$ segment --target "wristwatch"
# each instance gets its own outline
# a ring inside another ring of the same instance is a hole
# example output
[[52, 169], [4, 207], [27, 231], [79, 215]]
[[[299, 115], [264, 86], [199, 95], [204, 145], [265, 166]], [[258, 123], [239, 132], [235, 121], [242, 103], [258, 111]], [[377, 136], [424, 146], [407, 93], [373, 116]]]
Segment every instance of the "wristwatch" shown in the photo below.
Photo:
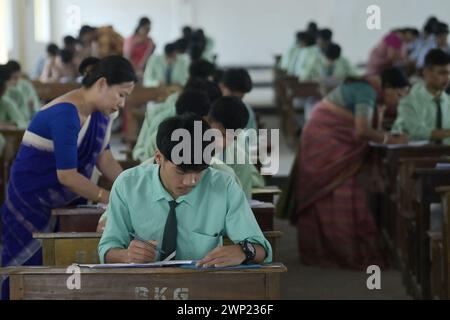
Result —
[[256, 249], [254, 245], [250, 242], [248, 240], [244, 240], [244, 241], [239, 242], [239, 244], [244, 253], [246, 257], [244, 261], [243, 260], [243, 264], [247, 264], [254, 260], [256, 255]]

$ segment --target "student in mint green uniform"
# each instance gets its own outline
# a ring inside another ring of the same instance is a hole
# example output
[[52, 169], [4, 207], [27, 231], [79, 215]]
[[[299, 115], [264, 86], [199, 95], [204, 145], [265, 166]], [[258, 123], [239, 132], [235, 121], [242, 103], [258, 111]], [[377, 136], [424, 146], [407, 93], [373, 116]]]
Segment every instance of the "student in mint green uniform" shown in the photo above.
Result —
[[188, 79], [188, 75], [189, 61], [178, 55], [176, 45], [171, 43], [165, 46], [165, 50], [163, 55], [152, 55], [149, 59], [146, 66], [143, 79], [143, 83], [145, 87], [155, 87], [163, 85], [179, 85], [184, 86]]
[[7, 95], [15, 101], [19, 109], [24, 115], [28, 122], [30, 122], [35, 113], [38, 111], [41, 106], [41, 102], [37, 93], [32, 83], [27, 79], [26, 79], [22, 73], [21, 65], [16, 61], [10, 60], [6, 65], [10, 70], [13, 84], [8, 90]]
[[[101, 263], [145, 263], [162, 260], [176, 251], [176, 259], [198, 260], [198, 266], [221, 267], [239, 265], [243, 263], [271, 263], [273, 250], [261, 231], [242, 190], [230, 175], [213, 169], [209, 167], [210, 159], [200, 156], [200, 161], [195, 161], [198, 155], [193, 151], [183, 159], [173, 158], [172, 152], [179, 142], [171, 139], [173, 132], [178, 129], [185, 129], [193, 139], [187, 145], [193, 149], [195, 145], [199, 145], [201, 154], [211, 142], [206, 141], [194, 141], [194, 121], [201, 125], [201, 137], [210, 126], [198, 116], [185, 115], [167, 119], [159, 127], [157, 139], [158, 150], [155, 159], [157, 164], [132, 168], [120, 175], [113, 186], [107, 211], [108, 220], [98, 248]], [[223, 246], [223, 236], [228, 237], [235, 245]], [[133, 240], [131, 234], [135, 234], [149, 242]], [[156, 251], [154, 247], [160, 247], [162, 251]]]
[[[223, 97], [212, 104], [210, 112], [208, 116], [208, 121], [212, 128], [218, 129], [222, 133], [223, 139], [220, 145], [223, 151], [215, 156], [233, 169], [241, 184], [247, 198], [251, 200], [251, 193], [253, 188], [265, 186], [265, 182], [255, 166], [250, 160], [249, 151], [241, 136], [236, 137], [226, 136], [226, 130], [236, 130], [243, 129], [248, 120], [248, 112], [243, 102], [236, 97]], [[240, 158], [244, 162], [239, 162]], [[243, 131], [241, 135], [246, 134]]]
[[[251, 78], [247, 70], [240, 68], [226, 70], [224, 74], [220, 85], [224, 96], [229, 96], [236, 97], [243, 101], [245, 95], [251, 91], [253, 86]], [[245, 125], [245, 129], [251, 129], [258, 130], [255, 114], [251, 106], [246, 103], [244, 103], [249, 115], [248, 123]]]
[[15, 84], [12, 78], [12, 74], [10, 69], [5, 65], [0, 65], [0, 76], [5, 83], [6, 87], [5, 92], [0, 99], [0, 123], [14, 125], [21, 129], [25, 129], [29, 123], [24, 115], [20, 110], [16, 102], [7, 94], [10, 87], [14, 87]]
[[399, 103], [397, 117], [391, 130], [395, 133], [403, 133], [408, 135], [410, 140], [423, 140], [440, 141], [446, 144], [450, 144], [450, 98], [444, 91], [448, 87], [450, 72], [450, 56], [439, 49], [433, 49], [426, 55], [423, 75], [425, 81], [415, 84], [407, 96], [402, 99]]
[[295, 62], [294, 69], [292, 75], [298, 77], [299, 81], [312, 81], [320, 77], [320, 68], [321, 52], [319, 48], [315, 43], [315, 39], [308, 33], [304, 32], [299, 34], [299, 42], [301, 48]]

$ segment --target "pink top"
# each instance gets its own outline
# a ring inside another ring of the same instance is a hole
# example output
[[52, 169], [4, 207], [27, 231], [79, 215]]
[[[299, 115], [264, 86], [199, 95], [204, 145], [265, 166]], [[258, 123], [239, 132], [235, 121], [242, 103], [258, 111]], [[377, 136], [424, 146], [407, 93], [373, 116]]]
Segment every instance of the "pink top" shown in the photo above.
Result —
[[368, 63], [367, 70], [368, 75], [378, 75], [384, 70], [388, 68], [392, 67], [395, 61], [401, 58], [404, 44], [402, 40], [396, 33], [393, 32], [384, 37], [384, 38], [372, 51], [370, 55]]
[[155, 48], [155, 44], [151, 38], [146, 38], [143, 42], [137, 35], [133, 35], [125, 40], [124, 45], [124, 56], [130, 60], [137, 71], [143, 71], [148, 58], [153, 52]]

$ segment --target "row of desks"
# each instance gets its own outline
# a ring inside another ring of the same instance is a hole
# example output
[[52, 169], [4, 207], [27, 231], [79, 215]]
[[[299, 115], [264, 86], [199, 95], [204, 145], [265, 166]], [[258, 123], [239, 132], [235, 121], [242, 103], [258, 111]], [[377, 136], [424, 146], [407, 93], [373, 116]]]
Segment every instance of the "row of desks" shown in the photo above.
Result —
[[447, 157], [450, 153], [450, 147], [434, 145], [420, 147], [408, 147], [396, 148], [376, 147], [372, 148], [372, 161], [379, 169], [383, 183], [378, 191], [371, 194], [374, 203], [379, 203], [374, 207], [384, 238], [390, 247], [394, 258], [403, 273], [403, 279], [408, 291], [414, 298], [429, 299], [433, 298], [432, 287], [432, 271], [431, 250], [433, 245], [435, 246], [441, 230], [430, 230], [431, 213], [430, 209], [431, 203], [440, 203], [440, 197], [436, 190], [438, 187], [450, 185], [450, 170], [441, 170], [435, 169], [436, 163], [450, 163]]

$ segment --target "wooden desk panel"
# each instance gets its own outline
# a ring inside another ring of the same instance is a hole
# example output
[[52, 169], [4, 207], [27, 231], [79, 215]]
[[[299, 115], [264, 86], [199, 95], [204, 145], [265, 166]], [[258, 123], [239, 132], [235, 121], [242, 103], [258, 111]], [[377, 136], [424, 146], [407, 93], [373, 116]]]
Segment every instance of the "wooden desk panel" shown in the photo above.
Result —
[[80, 268], [80, 289], [69, 290], [67, 284], [75, 275], [66, 273], [66, 269], [61, 269], [48, 267], [36, 268], [7, 268], [2, 270], [1, 273], [10, 275], [10, 295], [12, 300], [66, 300], [70, 299], [93, 300], [119, 299], [124, 300], [185, 300], [189, 299], [204, 300], [255, 300], [280, 299], [280, 275], [288, 270], [281, 264], [274, 264], [260, 269], [234, 270], [194, 270], [178, 268], [107, 269], [99, 270]]

